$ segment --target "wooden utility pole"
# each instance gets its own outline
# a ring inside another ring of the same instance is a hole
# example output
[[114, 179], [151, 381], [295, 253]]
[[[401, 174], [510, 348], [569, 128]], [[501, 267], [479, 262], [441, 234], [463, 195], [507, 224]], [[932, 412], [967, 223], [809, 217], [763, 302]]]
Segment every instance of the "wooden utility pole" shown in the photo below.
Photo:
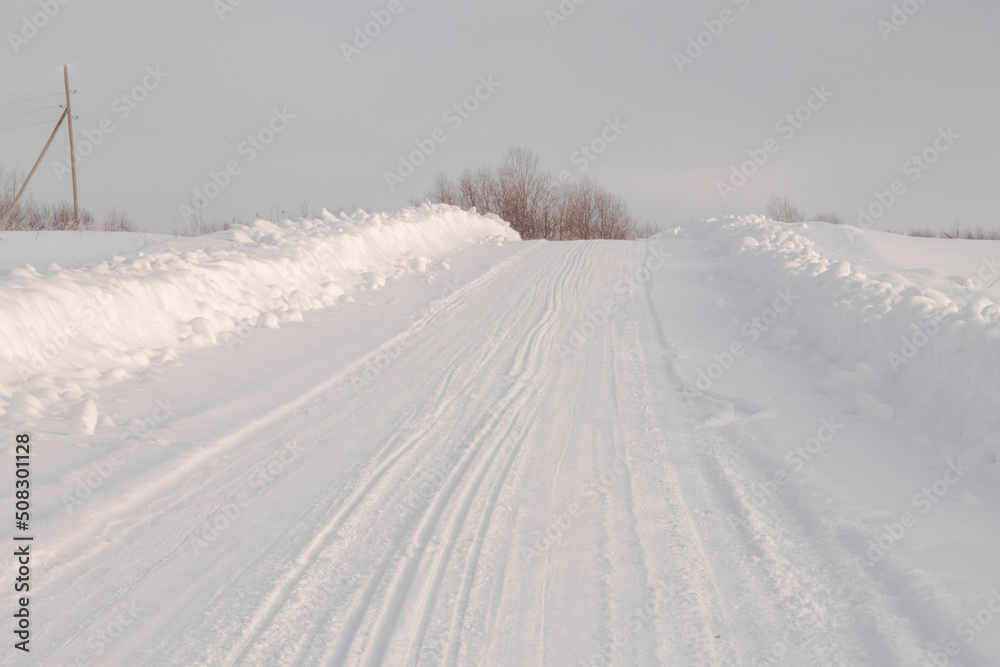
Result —
[[30, 181], [45, 155], [63, 122], [68, 117], [68, 108], [60, 118], [57, 124], [49, 138], [48, 141], [21, 188], [17, 194], [9, 210], [0, 223], [0, 230], [5, 230], [8, 222], [17, 208], [18, 203], [21, 197], [27, 188]]
[[68, 65], [64, 65], [64, 79], [66, 95], [66, 117], [68, 121], [69, 136], [72, 179], [74, 203], [75, 226], [79, 231], [80, 223], [80, 219], [78, 202], [77, 185], [75, 158], [75, 147], [73, 129], [69, 82], [68, 81]]

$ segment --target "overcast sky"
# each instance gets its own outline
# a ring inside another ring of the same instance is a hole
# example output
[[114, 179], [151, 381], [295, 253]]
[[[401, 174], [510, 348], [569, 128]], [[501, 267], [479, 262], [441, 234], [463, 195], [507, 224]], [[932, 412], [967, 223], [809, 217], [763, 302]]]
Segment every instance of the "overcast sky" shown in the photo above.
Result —
[[[0, 11], [5, 38], [0, 48], [0, 163], [30, 169], [53, 126], [19, 127], [14, 121], [54, 122], [59, 108], [21, 116], [6, 113], [59, 103], [59, 97], [21, 101], [10, 93], [60, 93], [63, 62], [71, 66], [81, 205], [99, 214], [115, 206], [126, 211], [142, 230], [184, 227], [183, 206], [204, 205], [205, 219], [268, 217], [276, 205], [297, 216], [304, 202], [315, 215], [322, 206], [396, 210], [427, 190], [436, 174], [496, 163], [511, 144], [531, 147], [550, 171], [591, 176], [625, 198], [641, 220], [663, 225], [698, 217], [762, 211], [771, 192], [787, 195], [811, 213], [835, 211], [852, 222], [898, 179], [897, 193], [875, 228], [950, 227], [957, 221], [996, 229], [1000, 102], [1000, 5], [993, 0], [954, 3], [916, 0], [726, 0], [704, 1], [519, 0], [485, 3], [409, 0], [366, 2], [231, 0], [120, 0], [5, 0]], [[57, 166], [68, 154], [68, 136], [63, 127], [31, 188], [39, 201], [72, 198], [70, 181]], [[732, 173], [753, 154], [767, 161], [744, 180]], [[192, 201], [214, 174], [223, 187], [209, 186], [210, 201]], [[412, 174], [399, 161], [419, 149], [425, 147]], [[927, 151], [934, 164], [907, 163]], [[367, 45], [356, 34], [370, 25]], [[593, 161], [578, 151], [591, 144]], [[100, 144], [88, 151], [88, 136]]]

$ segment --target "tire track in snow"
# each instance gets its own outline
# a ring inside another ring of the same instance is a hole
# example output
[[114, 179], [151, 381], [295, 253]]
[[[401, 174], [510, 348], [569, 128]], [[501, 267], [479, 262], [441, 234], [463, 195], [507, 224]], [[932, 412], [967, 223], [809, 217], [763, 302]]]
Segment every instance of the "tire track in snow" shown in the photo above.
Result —
[[[460, 640], [462, 627], [456, 622], [465, 616], [461, 609], [467, 606], [473, 580], [484, 540], [499, 497], [510, 470], [527, 434], [523, 434], [508, 456], [498, 478], [490, 491], [485, 511], [481, 513], [470, 556], [466, 560], [466, 565], [460, 585], [459, 599], [461, 600], [458, 613], [453, 616], [449, 624], [451, 632], [457, 633], [457, 637], [446, 641], [447, 653], [451, 654], [453, 644], [456, 649]], [[539, 330], [549, 334], [552, 318], [559, 303], [568, 301], [566, 293], [569, 278], [581, 274], [584, 256], [582, 252], [574, 254], [573, 263], [557, 281], [564, 293], [556, 300], [550, 290], [547, 310], [532, 332], [531, 339], [537, 341]], [[449, 559], [441, 560], [432, 585], [427, 589], [430, 598], [425, 600], [421, 606], [423, 610], [417, 642], [411, 653], [411, 661], [418, 657], [430, 622], [432, 610], [428, 602], [433, 602], [441, 585]], [[520, 358], [531, 357], [530, 366], [537, 369], [540, 351], [537, 345], [532, 345]], [[464, 515], [461, 522], [453, 522], [451, 544], [457, 541], [459, 531], [465, 524]], [[519, 382], [524, 382], [524, 371], [518, 371], [524, 362], [515, 363], [509, 374], [516, 374]], [[532, 413], [532, 418], [520, 421], [532, 423], [540, 408], [536, 406]], [[535, 391], [535, 395], [543, 393], [539, 386]], [[537, 379], [533, 375], [530, 381]]]
[[[718, 598], [735, 610], [730, 627], [740, 629], [735, 660], [752, 660], [762, 664], [860, 664], [901, 665], [913, 663], [898, 651], [899, 646], [916, 643], [912, 635], [901, 641], [898, 633], [909, 634], [904, 628], [894, 627], [878, 609], [889, 611], [864, 585], [853, 584], [850, 555], [829, 541], [810, 534], [807, 522], [761, 510], [754, 504], [754, 484], [747, 472], [755, 467], [742, 452], [753, 452], [756, 433], [751, 423], [734, 423], [711, 429], [692, 429], [698, 416], [691, 404], [681, 404], [684, 440], [690, 444], [683, 456], [686, 474], [683, 480], [675, 480], [689, 499], [688, 506], [705, 508], [700, 522], [691, 517], [703, 554], [732, 554], [726, 559], [714, 557], [709, 562], [715, 581], [726, 581], [725, 587], [716, 586]], [[649, 310], [666, 363], [666, 379], [676, 396], [691, 388], [681, 382], [673, 360], [683, 356], [667, 338], [660, 316], [671, 309], [655, 306], [651, 291], [646, 291]], [[839, 624], [838, 614], [847, 609], [861, 616], [852, 623]], [[856, 607], [859, 600], [867, 601], [863, 610]]]
[[[239, 453], [245, 444], [259, 438], [259, 434], [288, 418], [295, 411], [321, 400], [325, 395], [380, 352], [379, 348], [362, 357], [335, 376], [270, 409], [266, 413], [213, 438], [211, 446], [204, 446], [194, 455], [186, 455], [179, 461], [166, 463], [171, 469], [164, 474], [163, 465], [157, 468], [156, 484], [143, 485], [140, 497], [132, 497], [127, 506], [118, 505], [111, 507], [104, 520], [113, 521], [115, 516], [127, 513], [135, 504], [145, 502], [175, 484], [186, 475], [211, 460], [228, 451]], [[532, 244], [515, 255], [499, 263], [482, 275], [455, 291], [442, 308], [392, 340], [413, 336], [434, 320], [463, 307], [478, 294], [478, 290], [495, 282], [508, 270], [538, 250], [542, 244]], [[89, 621], [79, 626], [75, 634], [68, 635], [55, 652], [68, 645], [96, 621], [118, 606], [126, 595], [170, 563], [185, 547], [186, 535], [151, 566], [124, 586], [119, 587], [116, 597], [89, 609]], [[56, 568], [48, 582], [69, 578], [98, 582], [104, 578], [94, 573], [114, 567], [103, 555], [104, 548], [70, 551], [79, 555]], [[158, 524], [177, 519], [165, 510], [152, 519], [154, 523], [140, 522], [119, 536], [118, 543], [128, 543], [136, 532], [147, 533]], [[167, 509], [184, 508], [183, 501], [196, 492], [203, 492], [206, 485], [195, 485], [172, 500]], [[187, 526], [200, 526], [201, 521], [225, 504], [224, 500], [210, 506], [198, 518], [186, 517], [182, 522]], [[258, 561], [251, 561], [235, 573], [226, 573], [226, 578], [233, 580]], [[239, 480], [245, 466], [232, 465], [234, 477]], [[214, 599], [223, 598], [225, 588], [217, 589]], [[190, 619], [190, 614], [178, 609], [177, 616]], [[272, 541], [271, 546], [277, 545], [283, 539], [279, 537]], [[234, 489], [223, 498], [229, 498], [239, 490]], [[265, 548], [261, 558], [270, 553], [270, 548]], [[190, 419], [198, 415], [189, 414], [180, 416]], [[305, 464], [301, 456], [296, 463]], [[333, 406], [334, 412], [344, 406]], [[247, 482], [241, 480], [239, 489]], [[228, 468], [219, 472], [226, 475]]]
[[[508, 406], [518, 403], [522, 394], [530, 390], [527, 402], [539, 392], [539, 388], [530, 386], [535, 379], [528, 371], [537, 367], [539, 349], [545, 334], [550, 333], [557, 306], [553, 285], [562, 285], [579, 267], [583, 253], [582, 249], [563, 259], [559, 273], [550, 273], [550, 280], [541, 285], [542, 289], [536, 290], [546, 298], [546, 309], [529, 333], [527, 344], [522, 346], [507, 374], [517, 378], [505, 397], [511, 396], [500, 413], [505, 412]], [[380, 617], [376, 624], [378, 628], [371, 644], [373, 652], [367, 655], [367, 664], [381, 664], [390, 638], [400, 614], [403, 603], [416, 576], [419, 560], [411, 558], [402, 572], [398, 573], [392, 585], [392, 595], [387, 608], [389, 613]], [[429, 541], [454, 490], [454, 486], [436, 499], [435, 508], [418, 529], [423, 542]], [[481, 468], [480, 482], [502, 445], [508, 432], [498, 439], [491, 456]], [[440, 561], [440, 568], [433, 585], [439, 586], [447, 562], [446, 558]], [[518, 327], [512, 327], [508, 334], [508, 342], [520, 333]], [[422, 601], [425, 608], [433, 598], [428, 592]], [[456, 533], [464, 527], [460, 521], [455, 524]], [[446, 544], [444, 551], [439, 550], [438, 554], [451, 552]], [[492, 512], [493, 507], [487, 507], [486, 513]], [[453, 539], [457, 539], [457, 534], [453, 533]], [[473, 498], [469, 494], [468, 503]], [[478, 483], [472, 490], [478, 489]]]
[[[451, 399], [448, 400], [454, 400], [460, 397], [468, 392], [462, 391], [458, 392], [451, 393]], [[237, 653], [233, 654], [234, 656], [238, 655], [245, 654], [245, 646], [241, 651], [241, 653]], [[538, 292], [537, 288], [535, 288], [531, 291]], [[275, 596], [280, 600], [282, 595]], [[516, 327], [510, 327], [514, 330], [516, 330]], [[249, 647], [249, 642], [243, 642], [246, 643]], [[266, 623], [262, 623], [261, 625], [266, 625]], [[250, 634], [248, 632], [248, 637]]]
[[[460, 398], [468, 398], [470, 388], [477, 382], [482, 382], [483, 369], [479, 368], [474, 375], [465, 378], [465, 385], [458, 390], [450, 391], [451, 383], [446, 383], [439, 386], [434, 397], [425, 405], [434, 405], [439, 403], [442, 396], [448, 398], [444, 403], [439, 405], [433, 417], [423, 420], [426, 424], [420, 427], [422, 432], [414, 436], [416, 442], [425, 438], [432, 428], [440, 419], [448, 408]], [[299, 648], [299, 652], [306, 650], [317, 634], [317, 626], [325, 624], [330, 615], [324, 615], [316, 619], [306, 639]], [[405, 484], [397, 485], [405, 488], [411, 486], [412, 479], [419, 479], [424, 471], [420, 467], [414, 467], [405, 480]], [[389, 506], [397, 506], [403, 502], [402, 498], [406, 491], [400, 491]], [[488, 356], [491, 357], [497, 348], [495, 342], [489, 341], [490, 350]], [[449, 376], [454, 375], [456, 369], [461, 368], [455, 365], [445, 367], [450, 369]], [[379, 522], [372, 520], [373, 525]], [[422, 405], [420, 411], [425, 410]]]
[[[318, 557], [330, 537], [350, 518], [353, 513], [372, 493], [375, 486], [389, 471], [393, 470], [399, 459], [412, 448], [421, 443], [447, 409], [456, 401], [466, 395], [475, 376], [459, 391], [449, 392], [450, 381], [440, 385], [440, 390], [431, 405], [437, 404], [429, 424], [422, 432], [409, 437], [406, 445], [383, 461], [373, 476], [361, 490], [353, 496], [346, 507], [337, 513], [333, 519], [322, 528], [319, 535], [310, 542], [297, 560], [292, 570], [269, 594], [260, 612], [227, 658], [226, 664], [236, 664], [245, 657], [253, 642], [263, 631], [265, 627], [277, 614], [288, 595], [289, 590], [298, 583], [307, 569]], [[506, 268], [525, 255], [523, 251], [506, 263]], [[459, 370], [459, 366], [448, 367], [449, 379]], [[461, 306], [453, 300], [449, 304], [449, 309], [453, 310]], [[419, 471], [413, 470], [410, 478], [416, 477]], [[442, 311], [438, 311], [437, 317], [442, 317]]]
[[[197, 453], [182, 455], [181, 460], [168, 462], [156, 468], [156, 474], [143, 475], [142, 484], [131, 490], [128, 504], [116, 503], [108, 508], [91, 523], [109, 523], [126, 516], [135, 509], [165, 495], [167, 491], [181, 487], [180, 482], [190, 478], [193, 472], [206, 467], [206, 463], [230, 451], [238, 449], [268, 427], [287, 419], [292, 413], [320, 397], [342, 382], [380, 353], [379, 348], [360, 358], [352, 365], [327, 381], [311, 387], [294, 398], [286, 401], [212, 439], [210, 446], [202, 446]], [[441, 309], [381, 346], [386, 347], [398, 340], [405, 340], [423, 329], [427, 324], [447, 310], [459, 308], [480, 288], [493, 282], [507, 270], [538, 249], [541, 244], [533, 244], [492, 268], [481, 276], [456, 290]], [[79, 579], [88, 562], [100, 562], [100, 554], [74, 546], [90, 539], [90, 535], [70, 534], [49, 545], [50, 550], [78, 555], [49, 572], [47, 578], [39, 583], [39, 592], [44, 593], [46, 584], [67, 576]], [[137, 523], [118, 535], [122, 541], [128, 540], [134, 532], [149, 529], [147, 523]], [[192, 486], [190, 490], [172, 499], [172, 506], [182, 505], [190, 496], [201, 491], [201, 487]], [[171, 422], [176, 426], [198, 415], [182, 412]], [[215, 405], [203, 406], [203, 412], [209, 412]]]

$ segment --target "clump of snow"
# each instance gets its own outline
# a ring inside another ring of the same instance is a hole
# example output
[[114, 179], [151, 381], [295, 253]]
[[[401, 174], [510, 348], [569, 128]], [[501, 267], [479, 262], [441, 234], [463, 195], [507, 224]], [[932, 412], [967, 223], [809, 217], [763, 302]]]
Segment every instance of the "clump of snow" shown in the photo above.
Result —
[[894, 415], [894, 409], [890, 406], [880, 402], [877, 398], [870, 394], [866, 393], [858, 393], [856, 396], [856, 406], [859, 414], [866, 420], [878, 422], [888, 422]]
[[798, 331], [793, 328], [784, 328], [775, 332], [771, 339], [771, 345], [773, 349], [778, 350], [784, 349], [795, 342], [798, 337]]
[[856, 384], [855, 373], [843, 370], [834, 370], [826, 380], [824, 385], [825, 393], [846, 395], [855, 388]]
[[70, 414], [70, 435], [93, 435], [98, 421], [98, 410], [95, 400], [87, 398], [84, 402], [73, 409]]

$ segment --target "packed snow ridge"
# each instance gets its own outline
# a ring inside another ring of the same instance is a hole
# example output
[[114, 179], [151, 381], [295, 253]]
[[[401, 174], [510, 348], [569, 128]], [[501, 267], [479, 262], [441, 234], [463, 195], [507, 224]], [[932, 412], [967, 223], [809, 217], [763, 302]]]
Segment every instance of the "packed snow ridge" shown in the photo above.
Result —
[[94, 412], [87, 403], [101, 386], [124, 379], [151, 365], [160, 365], [177, 358], [181, 349], [225, 343], [225, 337], [256, 327], [277, 328], [281, 323], [301, 320], [303, 311], [330, 307], [359, 290], [375, 290], [405, 273], [428, 271], [444, 255], [471, 244], [499, 244], [521, 238], [501, 219], [444, 205], [426, 205], [390, 215], [364, 213], [334, 215], [324, 210], [322, 220], [285, 221], [282, 225], [259, 219], [255, 224], [192, 239], [177, 239], [169, 247], [143, 250], [65, 269], [53, 263], [41, 272], [29, 264], [10, 270], [0, 281], [0, 415], [9, 414], [8, 421], [35, 417], [58, 405], [77, 406], [71, 415], [75, 432], [93, 433]]
[[[846, 397], [860, 416], [871, 421], [902, 420], [921, 431], [922, 444], [944, 442], [970, 466], [997, 460], [1000, 443], [1000, 307], [982, 294], [1000, 277], [1000, 243], [917, 239], [818, 224], [789, 225], [754, 216], [697, 222], [671, 234], [702, 239], [718, 263], [718, 276], [745, 287], [744, 305], [760, 314], [742, 324], [743, 334], [779, 349], [794, 345], [813, 352], [812, 364], [830, 370], [823, 390]], [[908, 249], [949, 243], [949, 262], [960, 261], [962, 276], [947, 276], [923, 267], [906, 275], [885, 269], [900, 265], [899, 256]], [[868, 275], [846, 260], [831, 256], [840, 246], [845, 257], [864, 257], [870, 249], [869, 238], [890, 237], [893, 257], [876, 257], [877, 275]]]

